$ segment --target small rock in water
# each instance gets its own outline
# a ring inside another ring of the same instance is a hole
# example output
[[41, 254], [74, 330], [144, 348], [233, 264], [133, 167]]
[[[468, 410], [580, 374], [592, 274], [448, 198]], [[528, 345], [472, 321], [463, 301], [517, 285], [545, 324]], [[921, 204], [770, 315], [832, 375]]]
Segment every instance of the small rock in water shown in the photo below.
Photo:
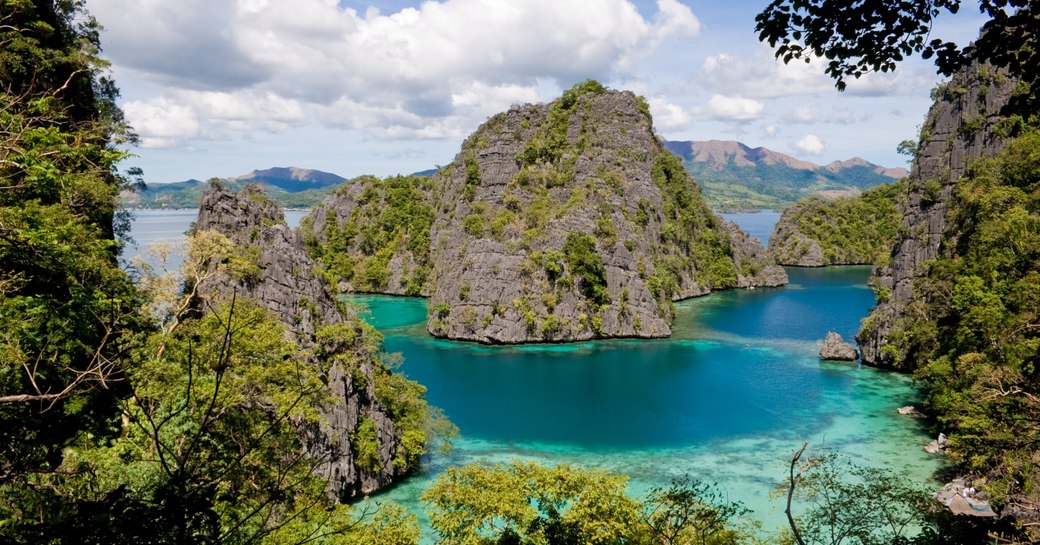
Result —
[[901, 415], [910, 416], [914, 418], [924, 418], [927, 416], [919, 410], [912, 406], [906, 406], [902, 407], [898, 407], [897, 412]]
[[845, 342], [839, 334], [834, 332], [828, 332], [820, 351], [821, 358], [828, 360], [852, 361], [857, 359], [858, 353], [855, 347], [849, 343]]
[[925, 448], [926, 452], [932, 454], [936, 454], [940, 453], [944, 451], [947, 443], [947, 438], [944, 433], [940, 433], [937, 438], [929, 443]]

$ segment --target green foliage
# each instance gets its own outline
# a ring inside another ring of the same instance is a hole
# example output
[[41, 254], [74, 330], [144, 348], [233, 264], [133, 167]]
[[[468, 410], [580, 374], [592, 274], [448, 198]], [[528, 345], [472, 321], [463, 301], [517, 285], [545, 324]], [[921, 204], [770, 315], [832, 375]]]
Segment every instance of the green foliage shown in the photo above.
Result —
[[755, 18], [760, 39], [776, 49], [775, 56], [786, 63], [796, 59], [826, 58], [826, 73], [834, 79], [836, 88], [844, 91], [847, 77], [858, 78], [870, 72], [890, 72], [906, 57], [917, 54], [926, 60], [934, 57], [941, 72], [948, 75], [971, 59], [987, 60], [998, 66], [1008, 67], [1012, 73], [1026, 75], [1035, 82], [1038, 60], [1034, 50], [1037, 3], [1027, 0], [979, 0], [979, 11], [990, 18], [982, 35], [969, 46], [959, 47], [955, 43], [932, 37], [933, 20], [943, 12], [957, 13], [962, 3], [952, 0], [933, 0], [914, 2], [891, 0], [863, 3], [853, 3], [826, 1], [775, 0]]
[[381, 465], [379, 455], [380, 443], [375, 426], [371, 419], [363, 417], [360, 420], [357, 427], [351, 434], [351, 445], [354, 450], [358, 467], [363, 470], [374, 473], [378, 472]]
[[583, 95], [600, 95], [606, 92], [606, 88], [601, 84], [593, 80], [586, 80], [565, 91], [559, 100], [554, 102], [545, 120], [528, 140], [527, 145], [516, 155], [516, 160], [521, 168], [536, 165], [544, 165], [550, 167], [544, 178], [548, 187], [557, 187], [573, 177], [574, 161], [585, 145], [583, 141], [572, 143], [568, 141], [569, 117]]
[[964, 471], [988, 476], [984, 489], [998, 502], [1040, 503], [1040, 466], [1036, 459], [1036, 445], [1040, 440], [1040, 359], [1040, 316], [1040, 168], [1040, 133], [1033, 130], [1010, 142], [1005, 152], [996, 158], [977, 161], [957, 186], [947, 209], [951, 219], [944, 238], [957, 242], [943, 247], [941, 256], [929, 264], [926, 276], [917, 280], [914, 287], [922, 299], [909, 307], [889, 337], [885, 353], [895, 365], [914, 370], [925, 388], [928, 404], [950, 439], [947, 450]]
[[922, 187], [921, 197], [923, 202], [927, 204], [937, 203], [940, 199], [942, 188], [942, 183], [936, 179], [930, 179], [925, 182]]
[[768, 245], [782, 263], [797, 262], [801, 256], [802, 238], [814, 240], [822, 250], [825, 264], [871, 264], [879, 262], [884, 254], [890, 252], [899, 234], [902, 217], [900, 203], [906, 190], [905, 181], [894, 184], [884, 184], [868, 190], [855, 197], [841, 197], [832, 199], [812, 198], [801, 201], [783, 211], [780, 226], [791, 225], [795, 230], [778, 228]]
[[479, 214], [468, 214], [463, 221], [463, 230], [468, 234], [475, 237], [482, 237], [484, 230], [484, 222], [483, 217]]
[[655, 267], [662, 267], [666, 270], [656, 272], [659, 280], [657, 293], [659, 297], [671, 300], [684, 273], [695, 278], [701, 284], [717, 290], [736, 286], [737, 275], [727, 232], [719, 220], [707, 207], [696, 184], [687, 175], [678, 157], [666, 152], [655, 157], [651, 173], [654, 182], [661, 190], [664, 203], [662, 216], [661, 241], [673, 245], [676, 251], [671, 255], [659, 254], [655, 260]]
[[[320, 535], [346, 537], [380, 532], [370, 523], [360, 521], [349, 508], [329, 504], [325, 479], [312, 471], [318, 461], [304, 454], [301, 431], [319, 423], [318, 408], [331, 401], [323, 381], [329, 369], [306, 363], [297, 346], [286, 341], [285, 330], [268, 311], [240, 299], [182, 323], [173, 333], [153, 333], [136, 348], [126, 379], [132, 390], [119, 406], [123, 421], [115, 414], [110, 421], [121, 433], [107, 442], [85, 435], [67, 449], [57, 473], [35, 477], [33, 485], [12, 494], [11, 483], [5, 484], [0, 509], [4, 535], [40, 542], [65, 542], [72, 535], [79, 542], [118, 543], [285, 543]], [[415, 543], [418, 535], [412, 531], [410, 540], [400, 533], [398, 543]], [[394, 518], [409, 528], [409, 519], [398, 512]], [[33, 516], [24, 518], [22, 508], [32, 506]]]
[[801, 543], [817, 545], [839, 545], [843, 544], [880, 545], [896, 543], [946, 543], [936, 537], [946, 524], [938, 524], [934, 516], [938, 509], [929, 487], [916, 484], [905, 476], [887, 469], [863, 467], [852, 463], [846, 458], [827, 453], [800, 461], [800, 451], [793, 462], [790, 482], [778, 492], [788, 495], [794, 489], [788, 505]]
[[336, 218], [334, 210], [326, 210], [326, 222], [323, 232], [313, 232], [313, 219], [307, 217], [301, 224], [301, 231], [307, 244], [308, 252], [332, 274], [335, 280], [350, 282], [354, 290], [378, 292], [385, 290], [392, 274], [389, 265], [394, 256], [407, 252], [414, 262], [410, 277], [401, 279], [406, 285], [406, 291], [413, 295], [423, 292], [428, 281], [430, 245], [430, 232], [435, 212], [431, 203], [431, 179], [418, 176], [395, 176], [382, 179], [366, 175], [340, 187], [338, 192], [343, 195], [357, 195], [356, 206], [343, 226]]
[[[141, 299], [117, 261], [120, 243], [116, 240], [128, 230], [127, 215], [116, 212], [116, 195], [133, 184], [118, 172], [118, 165], [128, 154], [120, 148], [134, 141], [115, 102], [118, 91], [104, 76], [104, 62], [98, 58], [98, 24], [76, 3], [16, 2], [0, 1], [0, 332], [0, 487], [1, 518], [46, 517], [54, 504], [33, 502], [49, 493], [28, 493], [62, 463], [67, 448], [84, 437], [111, 438], [110, 418], [118, 412], [117, 402], [125, 393], [118, 381], [131, 334], [145, 325], [137, 311]], [[0, 540], [19, 540], [10, 525], [0, 522]], [[20, 504], [30, 511], [7, 511], [12, 504]]]
[[642, 503], [625, 495], [626, 478], [600, 470], [563, 465], [550, 468], [527, 462], [514, 462], [509, 465], [451, 467], [422, 495], [439, 543], [457, 545], [489, 545], [499, 543], [542, 545], [687, 543], [701, 545], [723, 545], [741, 543], [744, 537], [730, 526], [734, 519], [746, 513], [740, 504], [727, 502], [714, 488], [687, 478], [675, 481], [669, 489], [655, 489]]
[[733, 526], [734, 521], [751, 513], [739, 502], [730, 502], [715, 484], [708, 484], [687, 475], [673, 480], [669, 488], [656, 488], [651, 490], [644, 504], [643, 519], [649, 528], [654, 543], [714, 545], [723, 545], [741, 543], [744, 537]]
[[582, 292], [588, 299], [598, 305], [605, 305], [610, 303], [610, 296], [607, 287], [606, 271], [602, 258], [597, 252], [595, 239], [584, 233], [569, 233], [563, 247], [563, 251], [570, 274], [579, 279]]

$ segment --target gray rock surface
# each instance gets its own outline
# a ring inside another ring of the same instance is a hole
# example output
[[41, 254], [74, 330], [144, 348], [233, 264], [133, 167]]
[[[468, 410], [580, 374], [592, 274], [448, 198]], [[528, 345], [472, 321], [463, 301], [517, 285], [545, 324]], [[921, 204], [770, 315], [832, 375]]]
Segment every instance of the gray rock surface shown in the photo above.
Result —
[[993, 518], [997, 516], [984, 494], [972, 487], [967, 485], [963, 478], [958, 478], [944, 485], [942, 489], [936, 494], [936, 500], [942, 504], [951, 512], [956, 515], [986, 518]]
[[822, 359], [828, 360], [853, 361], [857, 359], [858, 355], [856, 348], [851, 344], [844, 341], [844, 339], [837, 332], [828, 332], [821, 346], [820, 355]]
[[909, 195], [903, 212], [902, 235], [893, 249], [887, 264], [874, 272], [871, 284], [888, 296], [871, 313], [857, 337], [864, 363], [897, 368], [906, 365], [897, 350], [887, 349], [891, 337], [900, 333], [910, 318], [908, 310], [925, 297], [915, 289], [915, 282], [926, 274], [928, 262], [938, 257], [944, 249], [952, 249], [956, 243], [947, 233], [949, 201], [970, 163], [977, 158], [994, 156], [1005, 150], [1006, 138], [997, 126], [1018, 82], [1004, 71], [974, 62], [963, 69], [941, 88], [922, 128], [918, 151], [909, 176]]
[[774, 255], [777, 262], [783, 265], [806, 267], [820, 267], [828, 265], [820, 244], [813, 238], [800, 231], [795, 223], [789, 217], [791, 207], [784, 211], [770, 236], [769, 243], [769, 251]]
[[926, 415], [914, 406], [905, 406], [897, 408], [897, 411], [900, 415], [909, 416], [913, 418], [917, 418], [922, 419], [927, 417]]
[[[517, 106], [488, 120], [465, 143], [453, 162], [440, 172], [443, 189], [432, 231], [433, 273], [428, 330], [436, 336], [490, 343], [557, 342], [606, 337], [663, 337], [671, 334], [671, 301], [702, 295], [721, 288], [783, 285], [787, 275], [766, 256], [760, 245], [710, 212], [695, 185], [676, 158], [678, 182], [696, 190], [685, 206], [700, 225], [697, 238], [702, 247], [683, 247], [668, 238], [676, 220], [665, 217], [665, 194], [653, 175], [667, 152], [652, 132], [650, 118], [631, 92], [608, 91], [577, 96], [558, 132], [566, 142], [553, 144], [564, 150], [553, 160], [525, 160], [553, 137], [544, 129], [559, 119], [559, 103]], [[594, 237], [596, 254], [603, 263], [609, 302], [593, 302], [564, 259], [558, 273], [545, 264], [555, 251], [561, 253], [572, 232]], [[708, 267], [686, 266], [692, 253], [709, 257], [708, 241], [716, 241], [724, 266], [736, 272], [728, 285], [713, 285]], [[683, 263], [672, 276], [660, 267], [665, 263]], [[664, 280], [672, 283], [668, 294], [661, 286]]]
[[[329, 479], [330, 492], [343, 501], [388, 485], [396, 476], [392, 462], [399, 439], [387, 409], [378, 402], [374, 389], [374, 374], [384, 371], [364, 343], [337, 349], [359, 355], [357, 368], [345, 368], [344, 363], [321, 360], [315, 355], [316, 333], [320, 326], [342, 324], [361, 329], [360, 319], [337, 304], [333, 294], [323, 279], [314, 274], [315, 265], [307, 255], [299, 238], [285, 223], [282, 211], [253, 185], [239, 192], [226, 190], [219, 184], [212, 184], [203, 195], [195, 231], [212, 230], [225, 235], [241, 248], [255, 249], [256, 263], [262, 272], [255, 278], [237, 280], [226, 274], [217, 274], [198, 288], [202, 298], [213, 300], [225, 299], [234, 291], [238, 298], [247, 297], [274, 313], [287, 329], [288, 336], [309, 354], [307, 363], [321, 367], [327, 374], [328, 389], [333, 401], [319, 410], [325, 422], [309, 431], [304, 441], [309, 454], [324, 462], [315, 470]], [[371, 470], [360, 467], [350, 439], [362, 418], [373, 421], [380, 444], [378, 469]], [[321, 351], [333, 359], [336, 349], [323, 346]]]

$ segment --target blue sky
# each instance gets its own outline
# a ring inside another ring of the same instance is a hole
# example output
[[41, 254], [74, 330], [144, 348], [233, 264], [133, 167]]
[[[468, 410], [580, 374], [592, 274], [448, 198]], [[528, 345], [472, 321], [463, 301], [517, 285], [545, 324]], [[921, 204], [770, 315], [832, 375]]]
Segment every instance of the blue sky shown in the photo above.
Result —
[[[629, 89], [648, 98], [659, 136], [672, 140], [741, 140], [821, 164], [858, 156], [885, 166], [905, 166], [905, 158], [894, 152], [899, 141], [915, 136], [930, 103], [928, 92], [939, 79], [929, 62], [905, 61], [894, 74], [873, 75], [851, 83], [841, 94], [824, 75], [822, 63], [783, 65], [754, 35], [754, 17], [768, 2], [680, 0], [468, 0], [413, 1], [257, 0], [86, 0], [87, 8], [106, 29], [102, 35], [103, 52], [122, 91], [122, 107], [143, 140], [129, 166], [141, 166], [149, 183], [236, 176], [260, 168], [291, 166], [320, 169], [346, 176], [408, 173], [451, 162], [464, 138], [490, 116], [516, 103], [549, 101], [575, 83], [592, 77], [616, 89]], [[940, 17], [933, 35], [965, 42], [974, 37], [983, 19], [967, 6], [960, 15]]]

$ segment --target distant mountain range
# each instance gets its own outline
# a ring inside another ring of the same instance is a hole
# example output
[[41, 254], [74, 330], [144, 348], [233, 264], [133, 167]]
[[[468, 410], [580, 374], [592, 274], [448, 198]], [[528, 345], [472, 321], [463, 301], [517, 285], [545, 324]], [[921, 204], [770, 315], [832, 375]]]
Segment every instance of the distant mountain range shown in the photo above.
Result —
[[[752, 149], [738, 141], [706, 141], [665, 141], [666, 148], [683, 159], [684, 165], [702, 187], [704, 196], [711, 207], [718, 210], [781, 208], [813, 193], [855, 192], [906, 176], [906, 169], [882, 167], [859, 158], [819, 165], [760, 147]], [[334, 187], [349, 180], [338, 175], [317, 170], [291, 167], [280, 167], [253, 171], [247, 174], [226, 179], [225, 183], [235, 189], [252, 182], [262, 185], [269, 196], [285, 208], [311, 208], [331, 193]], [[196, 208], [206, 183], [195, 179], [182, 182], [150, 185], [146, 191], [122, 194], [123, 205], [134, 208]], [[416, 175], [432, 175], [437, 171], [431, 168]]]
[[859, 158], [819, 165], [761, 147], [752, 148], [736, 141], [711, 140], [707, 141], [665, 141], [665, 147], [683, 159], [685, 167], [699, 183], [710, 206], [719, 210], [740, 209], [781, 208], [801, 198], [820, 192], [853, 192], [896, 180], [908, 174], [907, 169], [882, 167]]
[[[263, 186], [268, 196], [285, 208], [311, 208], [330, 194], [334, 187], [346, 182], [346, 178], [330, 173], [317, 170], [292, 167], [277, 167], [263, 170], [255, 170], [250, 173], [223, 180], [231, 188], [239, 189], [249, 183], [255, 183]], [[136, 208], [196, 208], [206, 183], [193, 179], [181, 182], [149, 185], [146, 190], [134, 193], [126, 192], [121, 196], [124, 206]]]

